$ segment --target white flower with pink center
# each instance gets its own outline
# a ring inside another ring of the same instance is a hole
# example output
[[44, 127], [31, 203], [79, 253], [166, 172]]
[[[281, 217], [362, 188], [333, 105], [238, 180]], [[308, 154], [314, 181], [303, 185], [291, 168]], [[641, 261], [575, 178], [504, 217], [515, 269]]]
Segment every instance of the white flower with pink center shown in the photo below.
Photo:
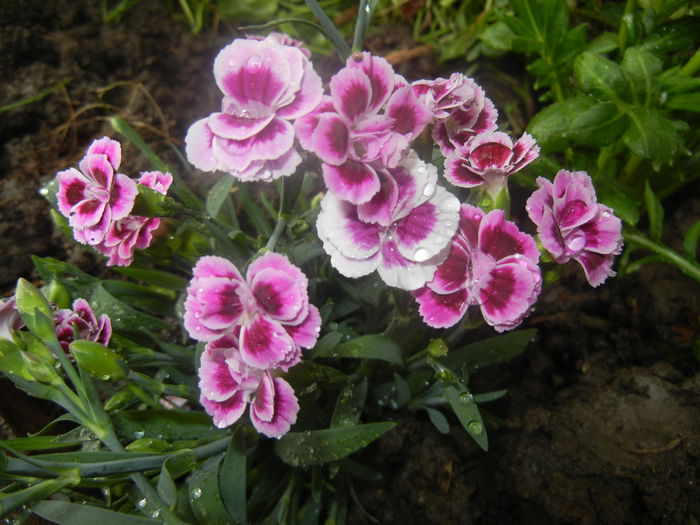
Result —
[[222, 336], [235, 333], [239, 337], [241, 359], [248, 366], [260, 369], [280, 368], [285, 371], [300, 361], [301, 348], [310, 348], [315, 345], [320, 329], [321, 319], [317, 308], [309, 303], [307, 290], [308, 280], [301, 270], [289, 262], [285, 256], [275, 253], [268, 253], [251, 262], [245, 278], [231, 262], [221, 257], [207, 256], [200, 258], [194, 268], [193, 277], [187, 290], [184, 319], [184, 326], [192, 338], [202, 341], [212, 341]]
[[556, 262], [562, 264], [574, 258], [583, 267], [589, 284], [595, 288], [615, 273], [612, 269], [614, 257], [622, 251], [622, 225], [620, 219], [613, 215], [613, 210], [606, 206], [598, 203], [591, 179], [585, 171], [571, 172], [561, 169], [556, 175], [553, 183], [539, 176], [537, 182], [540, 189], [536, 190], [527, 201], [526, 208], [531, 219], [537, 226], [538, 234], [543, 246], [552, 256]]
[[[108, 257], [107, 266], [128, 266], [132, 263], [135, 249], [143, 250], [149, 247], [153, 238], [153, 233], [160, 225], [160, 218], [129, 215], [128, 216], [112, 222], [102, 242], [93, 248]], [[156, 171], [142, 173], [137, 183], [148, 187], [162, 194], [166, 194], [172, 182], [172, 174]], [[81, 240], [82, 233], [76, 232], [76, 239]]]
[[368, 201], [381, 189], [379, 169], [396, 167], [411, 141], [418, 136], [430, 119], [430, 114], [413, 93], [403, 78], [395, 74], [391, 65], [385, 59], [365, 53], [355, 53], [348, 59], [346, 66], [333, 76], [330, 83], [330, 94], [314, 112], [298, 120], [295, 125], [301, 145], [318, 156], [322, 162], [323, 177], [328, 189], [340, 199], [359, 205]]
[[275, 376], [272, 371], [251, 367], [244, 360], [239, 347], [239, 342], [235, 336], [227, 335], [207, 344], [202, 356], [198, 372], [201, 395], [200, 401], [207, 413], [211, 415], [216, 426], [222, 428], [232, 425], [243, 415], [247, 406], [250, 405], [250, 420], [256, 430], [269, 437], [279, 437], [287, 432], [296, 420], [299, 406], [294, 390], [284, 379]]
[[80, 171], [72, 168], [57, 173], [59, 189], [56, 195], [60, 212], [69, 219], [69, 224], [73, 229], [76, 240], [85, 244], [98, 245], [104, 238], [112, 221], [118, 220], [128, 215], [133, 208], [136, 196], [138, 192], [136, 182], [125, 175], [117, 172], [121, 161], [121, 148], [119, 142], [104, 137], [93, 142], [89, 147], [85, 156], [79, 163]]
[[449, 79], [439, 78], [432, 80], [422, 80], [414, 82], [411, 86], [413, 91], [419, 98], [421, 102], [430, 112], [434, 121], [433, 138], [440, 148], [443, 155], [447, 155], [463, 145], [476, 134], [494, 131], [498, 114], [492, 102], [485, 95], [480, 86], [470, 78], [458, 73], [453, 73]]
[[411, 154], [395, 168], [382, 171], [380, 191], [368, 202], [359, 206], [345, 201], [330, 193], [323, 198], [317, 224], [317, 231], [326, 251], [331, 257], [331, 264], [342, 274], [348, 277], [359, 277], [377, 271], [386, 284], [406, 290], [415, 290], [431, 279], [436, 267], [446, 256], [450, 241], [457, 228], [459, 204], [458, 199], [437, 184], [437, 171], [435, 167], [420, 160], [415, 154]]
[[217, 84], [223, 93], [222, 110], [196, 122], [190, 127], [186, 139], [186, 151], [188, 159], [194, 166], [204, 171], [224, 170], [240, 180], [273, 180], [293, 173], [302, 160], [294, 147], [295, 134], [291, 121], [309, 113], [320, 103], [323, 93], [322, 82], [306, 55], [298, 47], [281, 44], [278, 37], [269, 37], [263, 40], [238, 39], [223, 49], [215, 59], [214, 72]]
[[449, 255], [437, 269], [433, 279], [422, 288], [413, 293], [420, 306], [419, 311], [427, 325], [436, 328], [445, 328], [455, 325], [465, 314], [469, 306], [478, 306], [486, 322], [500, 332], [516, 327], [529, 312], [541, 289], [541, 274], [537, 263], [539, 255], [535, 241], [528, 235], [519, 231], [515, 224], [506, 220], [503, 210], [494, 210], [487, 214], [478, 208], [463, 203], [461, 207], [459, 229], [452, 242]]
[[525, 133], [515, 144], [505, 132], [491, 132], [476, 135], [466, 143], [447, 156], [445, 162], [445, 178], [456, 186], [469, 188], [484, 185], [490, 194], [495, 195], [504, 187], [508, 176], [522, 169], [539, 157], [539, 149], [533, 137]]

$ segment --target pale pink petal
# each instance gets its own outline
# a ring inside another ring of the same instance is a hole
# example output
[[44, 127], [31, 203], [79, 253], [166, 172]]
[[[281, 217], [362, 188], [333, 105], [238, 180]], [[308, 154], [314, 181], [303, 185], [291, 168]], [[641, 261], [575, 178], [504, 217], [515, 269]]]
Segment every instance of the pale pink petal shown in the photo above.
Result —
[[427, 285], [432, 290], [440, 294], [447, 294], [456, 292], [465, 286], [468, 278], [470, 259], [469, 253], [461, 241], [455, 240], [451, 243], [451, 248], [448, 256], [437, 268], [433, 278]]
[[126, 216], [132, 211], [138, 191], [138, 187], [135, 181], [124, 174], [118, 173], [114, 178], [110, 194], [109, 204], [111, 208], [111, 220], [118, 220]]
[[251, 416], [261, 421], [268, 423], [272, 420], [275, 414], [275, 391], [273, 379], [269, 373], [265, 373], [262, 377], [251, 403]]
[[218, 163], [214, 155], [213, 146], [214, 135], [208, 124], [209, 116], [197, 121], [189, 127], [185, 140], [186, 150], [186, 155], [189, 162], [197, 168], [203, 171], [215, 171], [218, 167]]
[[445, 294], [440, 294], [433, 291], [429, 287], [424, 287], [412, 292], [419, 305], [419, 312], [426, 324], [434, 328], [447, 328], [453, 326], [458, 323], [466, 311], [469, 303], [469, 299], [467, 290], [463, 288], [453, 293]]
[[377, 223], [383, 226], [388, 226], [391, 224], [398, 201], [399, 195], [399, 191], [397, 183], [394, 177], [384, 170], [378, 173], [380, 181], [380, 190], [368, 202], [361, 204], [357, 207], [357, 214], [360, 221], [365, 222]]
[[314, 111], [295, 120], [294, 125], [297, 137], [302, 147], [307, 150], [312, 151], [314, 150], [312, 139], [313, 134], [317, 126], [319, 118], [323, 115], [328, 113], [335, 114], [335, 110], [330, 96], [323, 96], [320, 103]]
[[520, 231], [516, 225], [510, 221], [505, 220], [505, 213], [501, 210], [494, 210], [488, 214], [480, 224], [479, 239], [479, 247], [482, 252], [487, 254], [497, 261], [511, 255], [520, 254], [534, 261], [539, 261], [539, 253], [535, 241], [531, 236]]
[[376, 56], [366, 52], [356, 53], [349, 57], [346, 63], [347, 68], [359, 70], [365, 74], [369, 81], [371, 88], [371, 97], [367, 106], [366, 112], [377, 112], [384, 104], [394, 90], [396, 78], [393, 68], [383, 57]]
[[[210, 330], [226, 330], [239, 322], [244, 309], [238, 291], [240, 284], [230, 280], [221, 278], [203, 278], [198, 280], [197, 285], [200, 287], [193, 291], [188, 290], [188, 300], [193, 297], [200, 305], [197, 311], [201, 323]], [[187, 300], [185, 306], [187, 310]]]
[[70, 214], [73, 206], [87, 198], [86, 191], [89, 183], [85, 176], [77, 170], [73, 168], [69, 168], [68, 170], [62, 171], [57, 174], [57, 178], [59, 186], [58, 191], [56, 195], [58, 203], [59, 211], [67, 218]]
[[107, 209], [107, 201], [94, 198], [91, 198], [80, 202], [73, 207], [70, 213], [69, 219], [72, 227], [80, 229], [86, 228], [100, 224], [104, 216], [109, 218], [109, 213], [104, 213]]
[[292, 148], [294, 139], [294, 130], [290, 123], [282, 119], [274, 118], [263, 130], [247, 139], [241, 140], [225, 139], [217, 136], [213, 141], [212, 146], [214, 157], [221, 163], [227, 166], [231, 172], [244, 169], [253, 161], [279, 158]]
[[251, 421], [254, 427], [261, 433], [269, 437], [279, 437], [287, 433], [291, 427], [296, 421], [299, 409], [299, 405], [293, 389], [284, 379], [278, 377], [273, 379], [274, 387], [274, 414], [270, 421], [264, 421], [258, 417], [257, 411], [251, 407]]
[[173, 179], [172, 175], [169, 173], [165, 173], [158, 171], [150, 171], [146, 172], [141, 172], [138, 180], [136, 181], [140, 184], [155, 190], [162, 194], [166, 194], [172, 183]]
[[551, 210], [553, 203], [553, 186], [550, 181], [542, 177], [537, 177], [536, 182], [538, 185], [539, 189], [533, 192], [527, 200], [525, 209], [533, 222], [538, 225], [547, 209]]
[[322, 168], [324, 181], [329, 190], [341, 199], [346, 200], [354, 204], [361, 204], [369, 201], [380, 190], [380, 181], [375, 171], [367, 165], [362, 163], [352, 161], [348, 161], [338, 166], [334, 166], [327, 164], [323, 164]]
[[419, 288], [432, 279], [437, 265], [447, 254], [447, 250], [432, 259], [416, 262], [405, 257], [401, 253], [393, 240], [390, 239], [384, 242], [381, 252], [382, 259], [381, 263], [377, 269], [379, 275], [387, 285], [399, 288], [403, 290], [414, 290]]
[[385, 111], [386, 115], [394, 119], [393, 131], [406, 136], [412, 139], [416, 137], [420, 134], [431, 118], [431, 114], [425, 107], [421, 105], [409, 86], [408, 86], [395, 91], [388, 101]]
[[247, 405], [247, 394], [242, 391], [238, 391], [227, 399], [220, 402], [209, 400], [204, 395], [200, 396], [200, 402], [210, 416], [212, 416], [214, 424], [219, 428], [225, 428], [235, 423], [243, 414]]
[[316, 343], [319, 336], [321, 324], [321, 318], [319, 310], [313, 305], [309, 305], [308, 310], [308, 314], [304, 320], [298, 325], [284, 325], [284, 328], [296, 344], [303, 348], [313, 348]]
[[321, 114], [317, 119], [316, 126], [311, 138], [311, 150], [324, 162], [334, 165], [343, 164], [347, 159], [350, 146], [350, 131], [344, 121], [336, 114], [330, 113]]
[[293, 101], [286, 105], [279, 108], [276, 112], [278, 116], [291, 120], [296, 119], [314, 110], [321, 102], [323, 95], [323, 87], [321, 78], [314, 70], [311, 62], [307, 61], [304, 67], [304, 73], [299, 90], [295, 95]]
[[269, 115], [256, 118], [241, 116], [237, 116], [225, 113], [215, 113], [209, 116], [207, 123], [212, 133], [217, 136], [228, 139], [241, 140], [249, 138], [263, 130], [271, 121], [275, 115], [271, 113]]
[[458, 187], [470, 188], [484, 184], [485, 180], [483, 177], [473, 172], [467, 165], [458, 152], [446, 155], [445, 162], [445, 166], [444, 177], [452, 184]]
[[576, 261], [580, 263], [584, 270], [587, 280], [592, 287], [596, 287], [603, 283], [607, 278], [615, 276], [616, 272], [611, 269], [614, 261], [614, 254], [608, 254], [604, 255], [592, 252], [585, 251], [575, 257]]
[[244, 182], [251, 181], [261, 181], [270, 182], [284, 176], [292, 175], [301, 162], [301, 157], [294, 148], [290, 148], [290, 150], [276, 159], [253, 161], [244, 169], [231, 172], [235, 177]]
[[533, 137], [527, 133], [524, 133], [520, 139], [515, 144], [513, 148], [514, 169], [513, 172], [518, 171], [538, 158], [539, 156], [540, 149]]
[[257, 315], [249, 323], [241, 328], [240, 339], [240, 350], [242, 360], [249, 366], [261, 369], [266, 369], [274, 367], [280, 362], [285, 360], [289, 354], [294, 351], [294, 343], [282, 326], [277, 322], [267, 318], [262, 315]]
[[613, 210], [599, 203], [597, 215], [589, 222], [580, 227], [586, 238], [585, 250], [603, 254], [619, 254], [621, 250], [622, 240], [622, 225], [620, 219], [613, 215]]
[[330, 92], [334, 106], [340, 115], [349, 122], [353, 123], [358, 120], [369, 111], [370, 104], [372, 99], [372, 90], [369, 78], [359, 69], [344, 68], [332, 77], [330, 84]]
[[111, 186], [114, 174], [114, 170], [107, 156], [102, 154], [85, 156], [79, 163], [80, 171], [89, 179], [95, 182], [96, 185], [107, 190]]
[[255, 277], [250, 280], [250, 288], [261, 310], [274, 319], [282, 322], [286, 322], [296, 319], [302, 311], [305, 311], [308, 306], [307, 281], [306, 277], [301, 278], [296, 274], [301, 272], [297, 269], [296, 273], [290, 269], [281, 270], [270, 268], [266, 268], [256, 272]]
[[222, 402], [230, 398], [239, 388], [239, 384], [232, 376], [226, 361], [226, 352], [225, 348], [212, 348], [209, 344], [202, 354], [200, 366], [198, 370], [199, 382], [199, 387], [203, 396], [211, 401]]
[[243, 282], [243, 277], [234, 264], [228, 260], [224, 258], [216, 256], [204, 256], [198, 260], [193, 270], [193, 275], [195, 278], [210, 277], [225, 277], [237, 281]]
[[341, 200], [329, 193], [321, 200], [321, 211], [316, 222], [320, 237], [328, 239], [347, 256], [358, 259], [366, 258], [376, 254], [379, 249], [381, 240], [379, 225], [364, 222], [359, 219], [357, 213], [357, 206]]
[[108, 137], [102, 137], [102, 138], [94, 140], [86, 152], [86, 156], [102, 154], [106, 156], [114, 171], [115, 171], [119, 168], [121, 161], [121, 146], [119, 142]]

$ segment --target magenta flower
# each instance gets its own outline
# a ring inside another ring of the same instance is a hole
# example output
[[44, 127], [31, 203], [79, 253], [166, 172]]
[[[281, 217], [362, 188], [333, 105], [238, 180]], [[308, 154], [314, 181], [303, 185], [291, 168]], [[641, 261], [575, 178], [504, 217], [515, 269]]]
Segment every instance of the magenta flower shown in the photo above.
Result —
[[[145, 249], [149, 247], [153, 238], [153, 233], [160, 225], [160, 219], [156, 218], [130, 215], [112, 222], [102, 242], [93, 248], [108, 257], [107, 266], [128, 266], [132, 263], [135, 249]], [[155, 190], [162, 194], [166, 194], [172, 182], [172, 174], [156, 171], [142, 173], [137, 183]], [[79, 235], [76, 231], [76, 237], [80, 241]]]
[[277, 37], [269, 37], [264, 40], [237, 39], [218, 54], [214, 64], [214, 73], [217, 84], [223, 93], [222, 110], [196, 122], [189, 129], [186, 139], [186, 153], [190, 162], [203, 171], [222, 170], [241, 180], [271, 180], [292, 174], [302, 159], [294, 147], [295, 132], [290, 122], [312, 111], [320, 103], [323, 92], [321, 80], [306, 55], [297, 46], [283, 45]]
[[124, 174], [117, 173], [121, 160], [121, 148], [119, 142], [104, 137], [93, 142], [88, 149], [86, 155], [79, 163], [80, 170], [71, 168], [57, 174], [59, 189], [56, 195], [60, 212], [68, 218], [77, 240], [81, 242], [94, 245], [102, 242], [111, 222], [127, 216], [133, 208], [138, 189], [135, 182]]
[[615, 274], [612, 268], [614, 257], [622, 251], [622, 225], [620, 219], [613, 215], [613, 210], [606, 206], [598, 203], [591, 179], [585, 171], [571, 172], [561, 169], [556, 175], [553, 183], [539, 176], [537, 182], [539, 189], [534, 192], [527, 201], [526, 208], [531, 219], [537, 226], [538, 234], [543, 246], [552, 256], [556, 262], [562, 264], [574, 258], [583, 268], [590, 286], [596, 287]]
[[445, 178], [456, 186], [469, 188], [484, 185], [490, 194], [495, 196], [505, 185], [508, 176], [520, 170], [539, 157], [539, 149], [533, 137], [526, 133], [514, 144], [507, 134], [500, 132], [490, 132], [476, 135], [465, 144], [446, 157], [445, 164]]
[[320, 330], [320, 315], [316, 307], [309, 304], [307, 290], [308, 280], [301, 270], [290, 263], [285, 256], [275, 253], [268, 253], [250, 263], [245, 279], [232, 263], [220, 257], [208, 256], [200, 258], [194, 268], [193, 277], [188, 288], [185, 305], [184, 326], [192, 338], [202, 341], [212, 341], [225, 335], [234, 334], [239, 337], [241, 359], [248, 366], [261, 369], [279, 368], [285, 371], [300, 360], [301, 348], [310, 348], [314, 346]]
[[528, 235], [519, 231], [515, 224], [506, 220], [503, 210], [494, 210], [485, 215], [481, 209], [465, 204], [461, 204], [459, 229], [452, 242], [449, 256], [438, 266], [433, 280], [413, 294], [419, 304], [419, 311], [427, 325], [436, 328], [445, 328], [455, 325], [463, 316], [470, 305], [478, 306], [486, 322], [500, 332], [516, 327], [529, 312], [541, 289], [541, 276], [538, 264], [539, 254], [534, 240]]
[[470, 78], [458, 73], [453, 73], [449, 79], [422, 80], [412, 83], [413, 92], [419, 97], [421, 102], [430, 112], [434, 121], [433, 138], [440, 148], [444, 156], [467, 143], [470, 138], [477, 134], [496, 130], [497, 112], [493, 104], [485, 95], [482, 89]]
[[322, 161], [323, 178], [329, 190], [340, 199], [356, 204], [367, 203], [380, 189], [379, 169], [395, 167], [413, 139], [418, 136], [430, 119], [430, 114], [420, 103], [403, 78], [395, 74], [390, 64], [384, 59], [365, 52], [355, 54], [348, 58], [346, 65], [330, 81], [330, 94], [314, 112], [298, 120], [295, 125], [301, 146], [315, 153]]
[[69, 346], [75, 339], [83, 339], [97, 342], [105, 346], [109, 343], [112, 331], [111, 322], [108, 316], [103, 313], [97, 320], [92, 309], [85, 299], [80, 298], [75, 300], [72, 306], [73, 309], [62, 309], [55, 312], [53, 316], [53, 320], [55, 325], [55, 333], [64, 351], [68, 352]]
[[446, 256], [450, 240], [457, 228], [459, 201], [443, 188], [436, 186], [437, 174], [436, 168], [419, 160], [415, 154], [411, 154], [395, 168], [382, 171], [380, 191], [367, 203], [358, 206], [341, 200], [330, 192], [323, 198], [317, 224], [317, 231], [326, 251], [331, 257], [331, 264], [342, 274], [348, 277], [357, 277], [367, 275], [376, 270], [386, 284], [407, 290], [415, 290], [431, 279], [436, 267]]
[[198, 371], [201, 394], [200, 401], [207, 413], [211, 415], [216, 426], [222, 428], [232, 425], [242, 416], [247, 405], [250, 404], [250, 419], [256, 430], [269, 437], [279, 437], [287, 432], [296, 421], [299, 405], [293, 389], [284, 379], [274, 376], [271, 371], [250, 367], [243, 358], [238, 341], [234, 335], [227, 335], [207, 344], [201, 358], [201, 363]]

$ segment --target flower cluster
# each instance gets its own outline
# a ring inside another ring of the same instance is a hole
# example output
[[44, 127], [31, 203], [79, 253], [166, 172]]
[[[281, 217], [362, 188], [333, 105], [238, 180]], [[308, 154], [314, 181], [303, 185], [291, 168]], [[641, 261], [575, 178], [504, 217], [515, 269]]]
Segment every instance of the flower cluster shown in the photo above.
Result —
[[585, 171], [571, 172], [561, 169], [556, 175], [553, 182], [541, 177], [537, 179], [538, 189], [531, 195], [526, 204], [526, 209], [531, 219], [537, 226], [538, 235], [544, 248], [551, 254], [555, 262], [562, 264], [572, 259], [576, 260], [583, 268], [590, 286], [596, 287], [616, 273], [612, 270], [613, 257], [622, 251], [621, 220], [615, 216], [610, 208], [597, 202], [596, 194], [590, 177]]
[[267, 253], [251, 263], [244, 278], [235, 266], [227, 260], [216, 256], [203, 256], [195, 265], [185, 304], [184, 326], [192, 338], [207, 342], [199, 371], [202, 404], [220, 428], [227, 426], [239, 419], [247, 404], [251, 403], [251, 420], [256, 429], [267, 436], [279, 436], [287, 432], [296, 419], [298, 404], [292, 387], [278, 375], [301, 361], [301, 348], [313, 348], [318, 337], [321, 321], [318, 309], [309, 303], [306, 276], [284, 256], [276, 253]]
[[137, 182], [118, 171], [121, 161], [121, 145], [117, 141], [104, 137], [93, 142], [88, 149], [86, 155], [79, 163], [80, 170], [71, 168], [57, 174], [59, 188], [56, 195], [60, 212], [69, 219], [76, 241], [90, 246], [108, 257], [107, 266], [129, 266], [133, 260], [134, 249], [145, 249], [151, 244], [153, 231], [159, 227], [160, 219], [131, 215], [140, 184], [165, 194], [172, 182], [171, 174], [155, 171], [142, 173]]

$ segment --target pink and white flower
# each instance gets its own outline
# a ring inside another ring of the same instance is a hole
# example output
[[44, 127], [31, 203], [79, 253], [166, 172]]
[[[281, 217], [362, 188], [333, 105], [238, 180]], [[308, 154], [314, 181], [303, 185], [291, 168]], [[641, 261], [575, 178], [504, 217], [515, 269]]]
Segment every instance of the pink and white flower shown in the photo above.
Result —
[[539, 155], [539, 149], [533, 137], [526, 133], [514, 144], [509, 136], [501, 131], [477, 134], [466, 143], [447, 156], [445, 162], [445, 178], [456, 186], [469, 188], [484, 185], [491, 195], [496, 195], [505, 185], [508, 176], [522, 169], [536, 159]]
[[432, 80], [420, 80], [412, 84], [412, 90], [419, 98], [421, 102], [430, 112], [434, 121], [433, 138], [445, 156], [467, 143], [470, 138], [477, 134], [494, 131], [498, 114], [493, 104], [485, 95], [480, 86], [470, 78], [458, 73], [453, 73], [449, 79], [440, 78]]
[[12, 332], [20, 329], [25, 325], [16, 307], [16, 301], [14, 295], [4, 300], [0, 300], [0, 339], [12, 340]]
[[357, 205], [344, 201], [331, 193], [323, 197], [317, 224], [317, 231], [326, 251], [331, 257], [331, 264], [342, 274], [348, 277], [359, 277], [377, 271], [386, 284], [407, 290], [415, 290], [431, 279], [436, 267], [446, 256], [450, 240], [457, 228], [459, 201], [443, 188], [436, 185], [437, 171], [435, 167], [420, 160], [415, 154], [410, 154], [394, 169], [382, 170], [380, 190], [368, 203]]
[[207, 413], [213, 417], [214, 424], [220, 428], [228, 427], [240, 418], [250, 404], [250, 419], [256, 430], [269, 437], [279, 437], [287, 432], [296, 421], [299, 405], [293, 389], [284, 379], [277, 377], [269, 370], [250, 367], [243, 358], [237, 338], [232, 335], [227, 335], [207, 344], [198, 371], [201, 394], [200, 401]]
[[304, 148], [315, 153], [322, 162], [323, 177], [328, 189], [340, 199], [356, 204], [368, 202], [380, 189], [380, 177], [377, 170], [395, 167], [413, 139], [419, 135], [430, 119], [430, 114], [413, 93], [410, 87], [403, 78], [395, 74], [391, 65], [384, 59], [365, 52], [355, 54], [348, 58], [346, 65], [330, 81], [330, 93], [314, 112], [298, 120], [295, 125], [299, 141]]
[[[132, 263], [135, 249], [145, 249], [149, 247], [153, 239], [153, 233], [160, 225], [160, 219], [158, 218], [129, 215], [126, 217], [112, 222], [102, 242], [94, 247], [98, 252], [108, 256], [107, 266], [128, 266]], [[166, 194], [173, 180], [171, 174], [157, 171], [143, 172], [138, 180], [138, 184], [148, 187], [162, 194]], [[81, 233], [76, 233], [78, 239]]]
[[80, 242], [93, 245], [101, 243], [112, 221], [126, 217], [132, 210], [138, 190], [135, 182], [127, 176], [117, 172], [121, 161], [121, 148], [119, 142], [104, 137], [93, 142], [88, 149], [86, 155], [79, 163], [80, 170], [71, 168], [57, 174], [59, 189], [56, 195], [60, 212], [69, 219], [69, 224], [73, 228], [76, 239]]
[[302, 160], [294, 147], [295, 134], [291, 121], [308, 114], [320, 103], [323, 93], [322, 82], [305, 53], [295, 46], [281, 44], [279, 37], [271, 36], [263, 40], [237, 39], [221, 51], [215, 59], [214, 74], [218, 86], [223, 93], [222, 110], [196, 122], [189, 129], [186, 139], [186, 153], [190, 162], [203, 171], [222, 170], [241, 180], [271, 180], [292, 174]]
[[438, 267], [432, 280], [413, 294], [419, 304], [419, 311], [427, 325], [436, 328], [446, 328], [454, 325], [463, 317], [469, 306], [478, 306], [486, 322], [500, 332], [516, 327], [529, 312], [541, 289], [541, 274], [537, 263], [539, 255], [535, 241], [528, 235], [519, 231], [515, 224], [506, 220], [503, 210], [494, 210], [486, 214], [478, 208], [465, 204], [461, 204], [459, 228], [452, 242], [449, 256]]
[[615, 274], [612, 268], [614, 257], [622, 251], [622, 224], [609, 207], [598, 203], [591, 179], [585, 171], [571, 172], [561, 169], [556, 175], [553, 183], [539, 176], [537, 182], [539, 189], [534, 192], [527, 201], [526, 208], [531, 219], [537, 226], [538, 234], [543, 246], [552, 256], [555, 261], [561, 264], [575, 258], [583, 268], [590, 286], [596, 287]]
[[97, 319], [91, 307], [85, 299], [79, 298], [74, 301], [71, 309], [62, 309], [55, 312], [53, 316], [53, 320], [55, 325], [55, 333], [64, 351], [68, 352], [69, 346], [76, 338], [77, 332], [77, 339], [83, 339], [97, 342], [107, 347], [111, 336], [112, 330], [110, 318], [107, 315], [103, 314]]
[[221, 257], [207, 256], [200, 258], [194, 268], [193, 277], [188, 288], [185, 305], [184, 326], [192, 338], [202, 341], [212, 341], [225, 335], [236, 334], [239, 339], [241, 359], [248, 366], [261, 369], [279, 368], [285, 371], [300, 361], [301, 348], [310, 348], [315, 345], [320, 329], [321, 318], [317, 308], [309, 303], [307, 290], [308, 280], [301, 270], [289, 262], [285, 256], [275, 253], [268, 253], [250, 263], [245, 279], [231, 262]]

